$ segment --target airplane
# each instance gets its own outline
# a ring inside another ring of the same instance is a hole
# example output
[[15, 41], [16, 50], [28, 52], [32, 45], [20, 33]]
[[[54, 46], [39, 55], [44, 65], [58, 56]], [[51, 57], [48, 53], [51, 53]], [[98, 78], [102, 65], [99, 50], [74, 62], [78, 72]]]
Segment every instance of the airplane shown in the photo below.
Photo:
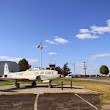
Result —
[[19, 88], [20, 84], [19, 86], [19, 81], [28, 81], [26, 80], [31, 81], [32, 81], [32, 86], [35, 86], [36, 85], [36, 81], [47, 82], [49, 82], [48, 87], [51, 88], [52, 87], [51, 82], [51, 81], [60, 77], [60, 74], [58, 74], [58, 71], [52, 70], [38, 69], [34, 70], [36, 69], [32, 70], [28, 70], [19, 72], [11, 72], [13, 73], [9, 72], [8, 64], [6, 63], [5, 62], [4, 69], [4, 74], [1, 79], [4, 80], [15, 80], [15, 84], [16, 88]]

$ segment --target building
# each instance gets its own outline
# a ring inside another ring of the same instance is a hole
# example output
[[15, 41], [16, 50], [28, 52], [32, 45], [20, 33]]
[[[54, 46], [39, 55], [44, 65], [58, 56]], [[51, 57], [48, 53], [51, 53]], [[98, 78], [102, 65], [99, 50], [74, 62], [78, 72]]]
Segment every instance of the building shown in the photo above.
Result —
[[49, 64], [49, 67], [45, 68], [48, 69], [55, 70], [56, 64]]
[[0, 75], [1, 77], [4, 73], [4, 66], [6, 62], [8, 65], [9, 71], [12, 72], [16, 72], [20, 71], [19, 66], [16, 62], [8, 61], [0, 61]]

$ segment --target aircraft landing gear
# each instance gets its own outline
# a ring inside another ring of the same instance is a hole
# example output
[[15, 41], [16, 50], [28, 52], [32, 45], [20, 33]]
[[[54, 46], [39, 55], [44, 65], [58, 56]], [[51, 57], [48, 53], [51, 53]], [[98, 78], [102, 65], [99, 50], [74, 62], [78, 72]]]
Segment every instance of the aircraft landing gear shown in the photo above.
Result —
[[36, 86], [36, 82], [34, 80], [32, 83], [32, 86]]
[[49, 81], [48, 87], [51, 88], [52, 88], [51, 81]]
[[16, 80], [15, 83], [16, 88], [19, 88], [20, 84], [19, 85], [18, 80]]

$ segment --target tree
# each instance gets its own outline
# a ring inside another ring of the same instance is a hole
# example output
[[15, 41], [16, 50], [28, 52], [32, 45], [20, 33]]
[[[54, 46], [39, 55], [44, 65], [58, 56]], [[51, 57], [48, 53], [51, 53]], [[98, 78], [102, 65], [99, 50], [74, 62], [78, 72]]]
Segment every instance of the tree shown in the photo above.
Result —
[[64, 64], [64, 65], [62, 69], [63, 71], [63, 75], [66, 76], [71, 73], [70, 70], [70, 68], [68, 68], [68, 63]]
[[59, 72], [57, 73], [63, 75], [63, 72], [64, 74], [63, 70], [58, 66], [54, 68], [56, 69], [55, 70]]
[[25, 70], [29, 69], [30, 65], [29, 65], [27, 60], [24, 58], [21, 60], [20, 60], [18, 64], [20, 68], [20, 71], [27, 71]]
[[100, 68], [100, 73], [103, 74], [108, 75], [109, 71], [108, 67], [106, 65], [102, 65]]

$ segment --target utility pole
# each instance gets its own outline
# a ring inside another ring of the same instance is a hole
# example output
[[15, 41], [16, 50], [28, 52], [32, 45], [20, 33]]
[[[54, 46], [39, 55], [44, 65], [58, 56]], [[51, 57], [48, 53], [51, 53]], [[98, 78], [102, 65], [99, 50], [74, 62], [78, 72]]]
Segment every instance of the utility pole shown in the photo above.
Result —
[[74, 75], [76, 75], [75, 66], [75, 62], [74, 65]]
[[86, 78], [86, 72], [87, 68], [86, 63], [88, 62], [84, 62], [84, 67], [83, 67], [85, 75]]

